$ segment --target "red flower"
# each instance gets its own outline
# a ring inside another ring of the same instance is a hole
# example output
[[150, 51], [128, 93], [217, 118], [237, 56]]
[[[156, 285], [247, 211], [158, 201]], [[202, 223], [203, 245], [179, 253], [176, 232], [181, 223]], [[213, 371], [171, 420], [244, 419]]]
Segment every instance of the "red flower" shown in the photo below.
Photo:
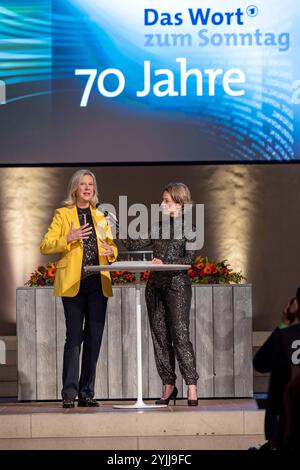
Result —
[[193, 278], [196, 277], [197, 277], [197, 272], [196, 274], [195, 270], [191, 269], [188, 270], [189, 277]]

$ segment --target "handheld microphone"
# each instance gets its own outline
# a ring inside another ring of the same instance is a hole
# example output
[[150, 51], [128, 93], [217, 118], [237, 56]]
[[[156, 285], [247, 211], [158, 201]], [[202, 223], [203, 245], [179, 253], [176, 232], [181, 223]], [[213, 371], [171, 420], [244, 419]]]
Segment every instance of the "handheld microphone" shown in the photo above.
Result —
[[108, 216], [110, 220], [116, 228], [117, 232], [119, 232], [119, 223], [116, 216], [113, 212], [107, 210], [105, 207], [109, 205], [103, 204], [98, 203], [96, 206], [96, 209], [98, 209], [102, 212], [106, 219]]
[[119, 224], [117, 219], [115, 215], [111, 213], [106, 210], [103, 213], [106, 218], [109, 217], [112, 222], [116, 227], [117, 231], [119, 231]]

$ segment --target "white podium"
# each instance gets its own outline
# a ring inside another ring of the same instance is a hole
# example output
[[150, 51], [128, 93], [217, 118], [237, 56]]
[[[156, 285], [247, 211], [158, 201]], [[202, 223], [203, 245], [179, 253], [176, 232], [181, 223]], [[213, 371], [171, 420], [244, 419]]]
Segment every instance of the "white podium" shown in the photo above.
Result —
[[141, 318], [141, 294], [140, 296], [141, 281], [140, 276], [143, 271], [173, 271], [186, 270], [190, 268], [190, 265], [168, 264], [153, 264], [152, 262], [140, 261], [126, 261], [124, 262], [116, 262], [109, 265], [101, 266], [102, 265], [92, 266], [86, 266], [85, 271], [123, 271], [134, 272], [136, 275], [135, 285], [136, 301], [136, 324], [137, 346], [137, 401], [131, 405], [115, 405], [114, 408], [130, 408], [149, 409], [166, 407], [167, 405], [151, 405], [144, 403], [142, 395], [142, 363]]

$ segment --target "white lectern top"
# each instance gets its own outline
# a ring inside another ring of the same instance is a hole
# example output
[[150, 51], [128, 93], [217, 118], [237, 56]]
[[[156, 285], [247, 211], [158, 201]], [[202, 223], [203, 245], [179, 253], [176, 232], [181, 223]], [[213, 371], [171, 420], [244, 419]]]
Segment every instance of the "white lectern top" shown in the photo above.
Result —
[[174, 264], [156, 264], [149, 261], [121, 261], [119, 262], [115, 262], [109, 265], [104, 265], [86, 266], [84, 269], [87, 271], [121, 271], [119, 270], [136, 272], [153, 271], [161, 271], [186, 270], [190, 268], [190, 265]]

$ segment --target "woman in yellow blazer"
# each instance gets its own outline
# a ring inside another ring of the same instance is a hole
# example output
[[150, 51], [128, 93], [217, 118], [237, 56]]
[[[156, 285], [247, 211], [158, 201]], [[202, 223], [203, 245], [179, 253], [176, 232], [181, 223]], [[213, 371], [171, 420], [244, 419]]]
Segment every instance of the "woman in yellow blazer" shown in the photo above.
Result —
[[[52, 221], [40, 245], [41, 253], [46, 255], [54, 253], [60, 253], [54, 284], [54, 295], [62, 297], [66, 322], [66, 338], [64, 350], [63, 371], [63, 384], [62, 395], [64, 408], [73, 408], [76, 396], [78, 396], [78, 406], [100, 406], [94, 398], [94, 388], [97, 364], [105, 321], [108, 296], [112, 296], [111, 280], [109, 272], [96, 273], [92, 272], [85, 272], [84, 267], [88, 265], [106, 265], [116, 260], [117, 254], [117, 248], [113, 241], [111, 230], [103, 214], [96, 208], [98, 203], [98, 193], [96, 179], [93, 173], [88, 170], [79, 170], [73, 174], [70, 181], [65, 206], [56, 210]], [[80, 349], [83, 342], [83, 349], [80, 380], [79, 377], [79, 365]]]

